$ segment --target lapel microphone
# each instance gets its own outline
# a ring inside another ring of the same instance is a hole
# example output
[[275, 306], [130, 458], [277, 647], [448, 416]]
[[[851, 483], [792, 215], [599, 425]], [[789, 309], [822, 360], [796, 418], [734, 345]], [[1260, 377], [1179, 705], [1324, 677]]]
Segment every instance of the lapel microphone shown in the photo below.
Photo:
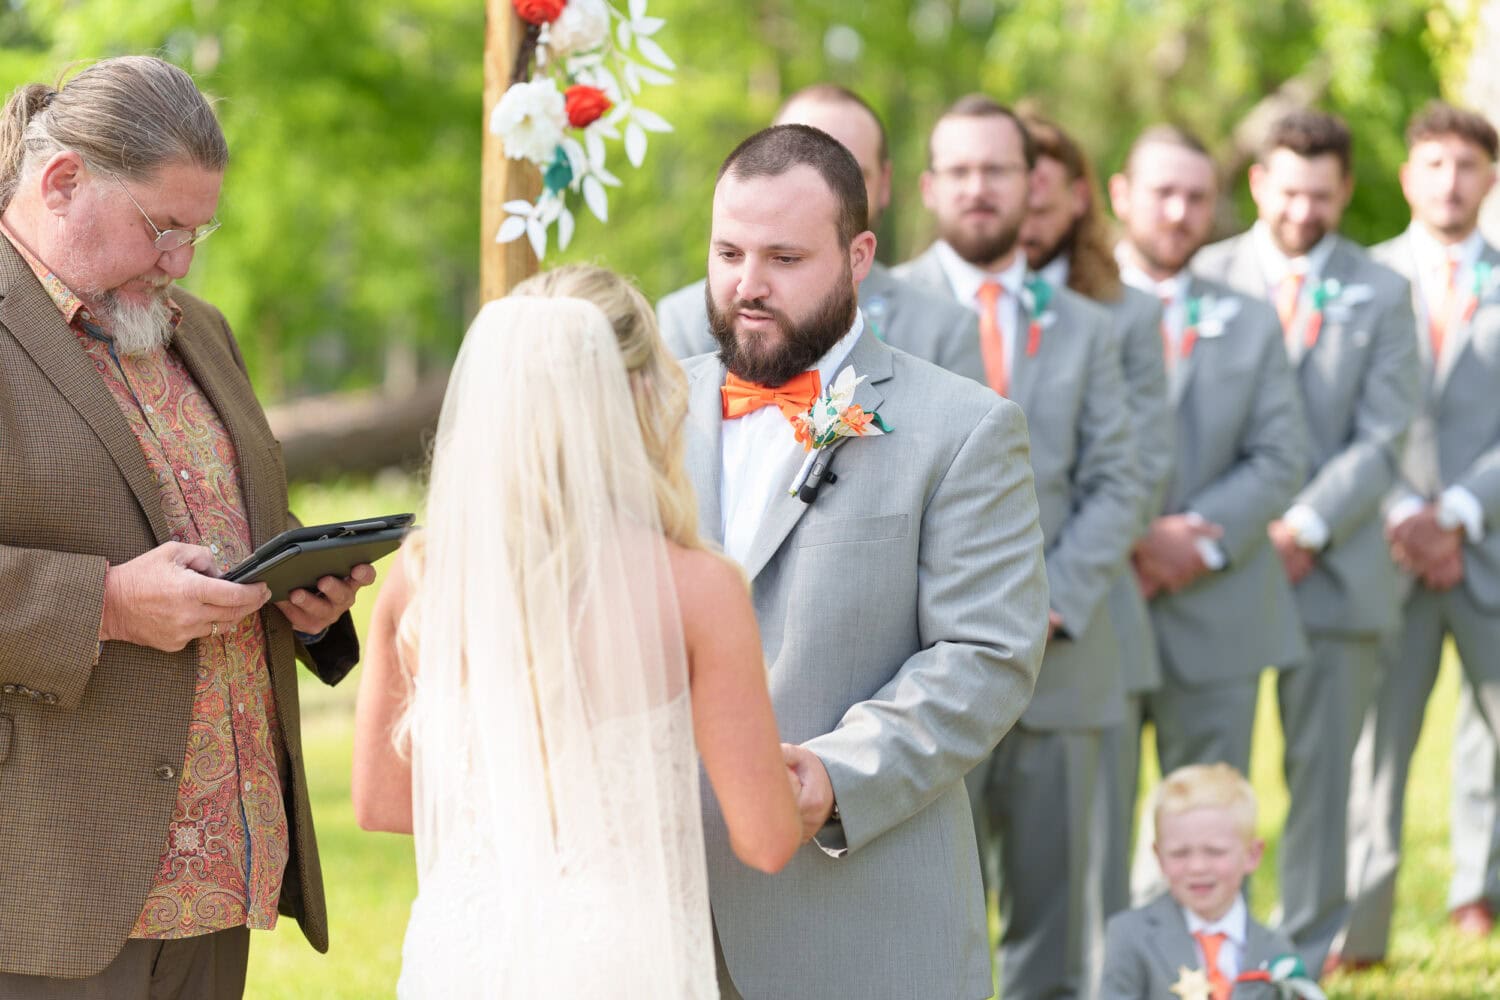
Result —
[[837, 475], [830, 470], [833, 454], [838, 449], [830, 447], [824, 450], [815, 461], [797, 492], [798, 498], [805, 504], [811, 505], [817, 498], [821, 487], [824, 483], [833, 484], [837, 482]]

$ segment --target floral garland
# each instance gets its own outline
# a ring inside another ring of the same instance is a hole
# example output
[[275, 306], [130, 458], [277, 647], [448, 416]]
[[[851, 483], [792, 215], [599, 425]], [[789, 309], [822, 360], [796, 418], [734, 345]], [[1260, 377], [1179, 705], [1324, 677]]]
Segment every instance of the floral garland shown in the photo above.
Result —
[[647, 133], [673, 131], [667, 120], [635, 103], [643, 85], [672, 83], [666, 72], [677, 68], [653, 37], [666, 21], [646, 15], [647, 0], [629, 0], [626, 12], [604, 0], [512, 0], [512, 6], [528, 27], [508, 88], [491, 113], [488, 129], [500, 139], [507, 157], [532, 162], [543, 174], [543, 191], [535, 201], [509, 200], [495, 241], [505, 244], [526, 235], [538, 260], [546, 255], [549, 228], [556, 223], [558, 249], [567, 249], [576, 224], [569, 202], [580, 198], [601, 222], [608, 222], [607, 188], [621, 183], [606, 165], [606, 140], [623, 140], [627, 160], [636, 168], [645, 160]]

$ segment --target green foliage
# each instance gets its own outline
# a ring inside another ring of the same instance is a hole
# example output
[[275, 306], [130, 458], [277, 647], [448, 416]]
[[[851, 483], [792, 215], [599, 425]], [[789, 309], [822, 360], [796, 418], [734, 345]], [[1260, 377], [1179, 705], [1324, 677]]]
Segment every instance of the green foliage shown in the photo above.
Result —
[[[917, 187], [930, 125], [952, 99], [979, 87], [1007, 102], [1026, 101], [1072, 129], [1108, 174], [1143, 125], [1169, 119], [1200, 133], [1237, 179], [1240, 222], [1250, 221], [1233, 131], [1256, 102], [1293, 78], [1310, 80], [1323, 105], [1347, 117], [1356, 134], [1357, 189], [1344, 228], [1358, 240], [1382, 239], [1403, 226], [1407, 217], [1395, 178], [1405, 117], [1422, 101], [1454, 86], [1472, 44], [1474, 10], [1418, 0], [944, 0], [765, 0], [709, 6], [698, 0], [651, 0], [651, 12], [669, 20], [658, 38], [680, 65], [674, 87], [647, 87], [642, 102], [675, 125], [674, 133], [652, 136], [645, 168], [634, 171], [614, 152], [623, 187], [611, 193], [608, 226], [583, 213], [567, 259], [597, 261], [635, 275], [652, 298], [702, 276], [714, 174], [733, 144], [770, 120], [785, 93], [827, 79], [858, 89], [883, 114], [891, 133], [896, 196], [880, 231], [880, 257], [894, 263], [919, 251], [931, 234]], [[233, 158], [221, 208], [226, 227], [202, 248], [190, 285], [223, 307], [240, 336], [263, 396], [378, 380], [386, 347], [405, 344], [429, 361], [450, 358], [477, 300], [483, 5], [479, 0], [307, 0], [298, 4], [219, 0], [10, 0], [0, 4], [0, 84], [51, 78], [72, 59], [155, 50], [193, 71], [220, 104]]]

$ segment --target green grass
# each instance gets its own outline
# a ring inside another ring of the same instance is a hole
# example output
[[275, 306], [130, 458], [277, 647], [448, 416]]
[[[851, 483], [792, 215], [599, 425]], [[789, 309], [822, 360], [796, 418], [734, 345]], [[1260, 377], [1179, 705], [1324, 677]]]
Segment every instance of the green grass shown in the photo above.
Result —
[[[289, 919], [272, 932], [253, 935], [247, 997], [280, 1000], [391, 997], [400, 965], [400, 946], [416, 882], [409, 839], [361, 832], [355, 825], [349, 793], [353, 701], [359, 670], [333, 690], [303, 672], [304, 741], [329, 907], [331, 950], [327, 956], [315, 953]], [[1446, 924], [1447, 883], [1453, 869], [1448, 851], [1449, 758], [1458, 684], [1457, 663], [1449, 651], [1432, 698], [1408, 793], [1404, 862], [1399, 881], [1390, 960], [1386, 968], [1336, 977], [1325, 984], [1330, 1000], [1464, 1000], [1500, 996], [1500, 937], [1478, 942], [1458, 935]], [[1281, 741], [1272, 677], [1263, 678], [1251, 774], [1261, 800], [1260, 825], [1268, 850], [1252, 885], [1253, 910], [1264, 920], [1276, 902], [1276, 854], [1287, 801], [1280, 770]], [[293, 507], [306, 523], [419, 508], [420, 488], [409, 480], [294, 488]], [[363, 593], [354, 615], [363, 635], [375, 588]], [[1155, 784], [1153, 750], [1145, 748], [1148, 773], [1142, 789]]]

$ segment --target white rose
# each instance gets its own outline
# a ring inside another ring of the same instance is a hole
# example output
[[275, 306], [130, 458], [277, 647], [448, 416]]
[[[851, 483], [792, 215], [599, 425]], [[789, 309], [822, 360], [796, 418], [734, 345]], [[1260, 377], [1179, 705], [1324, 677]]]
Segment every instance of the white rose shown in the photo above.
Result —
[[513, 159], [525, 159], [544, 167], [551, 164], [567, 123], [565, 101], [554, 80], [546, 78], [541, 80], [514, 84], [504, 94], [493, 110], [489, 126], [492, 133], [500, 137], [506, 156]]
[[552, 57], [557, 58], [598, 48], [604, 44], [609, 35], [609, 12], [603, 0], [569, 0], [561, 13], [547, 28], [547, 46]]

